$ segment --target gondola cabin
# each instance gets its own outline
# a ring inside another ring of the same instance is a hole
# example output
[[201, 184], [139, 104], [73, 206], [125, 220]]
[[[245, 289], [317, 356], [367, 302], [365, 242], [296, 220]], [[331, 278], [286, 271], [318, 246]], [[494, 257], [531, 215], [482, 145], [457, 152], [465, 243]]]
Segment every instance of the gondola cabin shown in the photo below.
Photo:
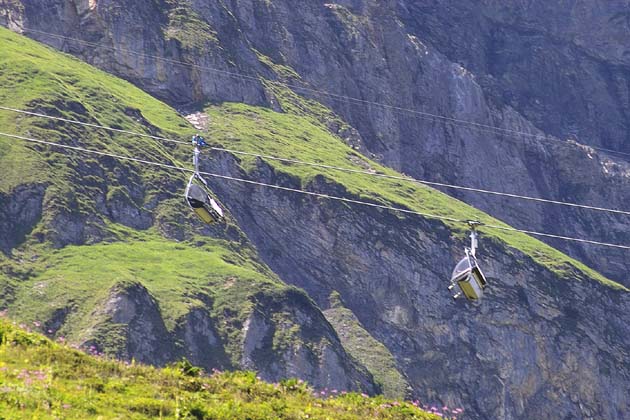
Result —
[[203, 188], [195, 184], [190, 184], [187, 189], [186, 194], [186, 201], [194, 212], [207, 224], [212, 224], [223, 220], [223, 212], [222, 210], [215, 200], [210, 197]]
[[482, 298], [487, 282], [485, 277], [478, 265], [476, 258], [466, 249], [466, 256], [457, 264], [452, 273], [451, 280], [452, 285], [457, 285], [468, 300], [477, 300]]

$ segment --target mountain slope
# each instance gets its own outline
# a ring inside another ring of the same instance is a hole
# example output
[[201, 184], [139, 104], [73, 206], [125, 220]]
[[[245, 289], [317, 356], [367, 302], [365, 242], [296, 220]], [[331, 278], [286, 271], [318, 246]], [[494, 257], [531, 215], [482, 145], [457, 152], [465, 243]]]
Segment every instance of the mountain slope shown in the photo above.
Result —
[[[2, 264], [7, 280], [2, 300], [12, 316], [25, 320], [39, 322], [54, 335], [66, 334], [74, 343], [87, 347], [93, 345], [108, 354], [162, 365], [183, 355], [208, 369], [241, 367], [259, 370], [266, 380], [298, 375], [318, 386], [376, 391], [369, 373], [346, 354], [331, 326], [309, 298], [282, 283], [256, 256], [256, 252], [233, 222], [209, 229], [194, 222], [181, 198], [185, 177], [136, 164], [92, 157], [3, 138], [2, 166], [16, 176], [2, 179], [0, 212], [4, 213], [2, 231]], [[17, 106], [116, 127], [162, 133], [160, 126], [185, 133], [189, 126], [172, 109], [122, 81], [2, 29], [2, 76], [7, 88], [0, 96], [3, 105]], [[171, 155], [163, 146], [123, 135], [113, 135], [67, 124], [17, 116], [2, 112], [2, 131], [158, 161]]]
[[[570, 0], [552, 6], [542, 0], [528, 3], [460, 0], [446, 2], [378, 1], [247, 0], [236, 2], [163, 1], [153, 2], [27, 0], [7, 2], [0, 15], [0, 22], [135, 83], [173, 106], [196, 109], [202, 103], [227, 101], [274, 107], [260, 79], [271, 79], [290, 84], [297, 91], [330, 107], [352, 127], [352, 138], [362, 153], [415, 178], [625, 210], [630, 205], [628, 156], [591, 149], [592, 145], [623, 152], [627, 144], [628, 98], [628, 62], [625, 41], [627, 6], [624, 2]], [[595, 212], [448, 189], [451, 194], [517, 227], [619, 243], [630, 242], [626, 216]], [[546, 238], [546, 242], [619, 282], [630, 285], [627, 274], [630, 257], [627, 252]]]
[[[467, 241], [465, 225], [307, 196], [209, 177], [210, 184], [230, 212], [228, 225], [204, 229], [190, 217], [180, 197], [185, 177], [139, 165], [44, 149], [42, 154], [29, 153], [29, 147], [4, 138], [1, 144], [10, 144], [12, 154], [1, 156], [3, 164], [21, 155], [33, 160], [34, 172], [21, 175], [22, 166], [12, 163], [13, 181], [2, 188], [1, 212], [11, 216], [2, 236], [7, 242], [2, 264], [5, 281], [4, 305], [11, 315], [66, 331], [75, 342], [127, 358], [140, 355], [155, 363], [165, 363], [156, 355], [186, 356], [209, 367], [220, 363], [260, 370], [264, 378], [300, 376], [320, 386], [377, 391], [368, 372], [344, 351], [340, 339], [311, 299], [283, 283], [293, 284], [305, 290], [320, 308], [327, 309], [330, 294], [336, 291], [367, 333], [386, 347], [412, 388], [412, 397], [467, 407], [470, 418], [525, 418], [530, 413], [623, 418], [630, 410], [621, 391], [628, 382], [628, 289], [526, 235], [483, 228], [479, 254], [485, 271], [492, 276], [492, 287], [481, 305], [453, 302], [445, 288], [450, 271]], [[90, 68], [2, 29], [4, 76], [13, 81], [3, 99], [22, 89], [37, 92], [21, 106], [50, 113], [61, 111], [74, 118], [185, 138], [193, 131], [173, 110], [126, 84], [92, 69], [86, 79], [78, 77]], [[395, 173], [358, 154], [339, 137], [340, 118], [320, 105], [286, 91], [267, 87], [266, 94], [275, 104], [276, 110], [226, 102], [203, 107], [212, 120], [206, 138], [225, 147], [390, 173]], [[463, 219], [477, 218], [495, 225], [502, 223], [444, 194], [416, 184], [341, 173], [213, 152], [202, 161], [203, 170], [232, 176]], [[164, 162], [188, 160], [189, 150], [123, 135], [115, 135], [3, 112], [2, 129]], [[22, 59], [39, 71], [27, 78], [11, 71], [11, 62]], [[13, 209], [26, 207], [37, 210], [25, 225]], [[97, 83], [99, 91], [71, 102]], [[78, 69], [64, 73], [55, 68], [56, 63]], [[80, 324], [100, 319], [105, 321], [95, 326]], [[72, 286], [67, 294], [60, 290], [66, 283]], [[134, 100], [135, 107], [126, 105], [128, 96]], [[208, 352], [218, 359], [202, 359]], [[61, 94], [67, 101], [54, 102]]]
[[[447, 405], [464, 405], [472, 418], [528, 418], [529, 409], [553, 417], [559, 412], [566, 416], [623, 418], [630, 408], [618, 388], [624, 389], [630, 377], [624, 359], [629, 355], [625, 321], [629, 295], [625, 288], [590, 279], [572, 263], [560, 263], [565, 257], [532, 238], [511, 234], [499, 239], [488, 229], [483, 232], [479, 256], [487, 274], [492, 276], [490, 293], [478, 307], [452, 301], [445, 288], [449, 273], [467, 241], [462, 231], [444, 222], [412, 216], [399, 216], [384, 211], [311, 198], [297, 197], [290, 193], [216, 182], [214, 186], [271, 268], [285, 280], [305, 289], [324, 308], [329, 294], [336, 290], [367, 331], [390, 350], [418, 398], [429, 399], [439, 394]], [[373, 191], [387, 190], [380, 181], [346, 182], [338, 175], [296, 177], [296, 165], [279, 168], [276, 163], [259, 161], [240, 169], [231, 158], [206, 166], [211, 172], [231, 167], [229, 174], [294, 188], [304, 187], [326, 194], [374, 199]], [[439, 214], [482, 215], [462, 204], [402, 185], [394, 201], [414, 209], [439, 210]], [[243, 112], [239, 104], [229, 121], [240, 121], [240, 114], [247, 114], [252, 125], [263, 126], [275, 118], [288, 118], [296, 122], [295, 133], [307, 125], [295, 116], [274, 115], [271, 111]], [[270, 148], [282, 143], [282, 130], [277, 128], [269, 140]], [[254, 148], [266, 143], [261, 135], [251, 139]], [[313, 143], [313, 136], [290, 149]], [[326, 151], [335, 146], [328, 144], [317, 149]], [[249, 130], [243, 130], [238, 138], [246, 138]], [[603, 400], [611, 401], [610, 407], [599, 403]]]

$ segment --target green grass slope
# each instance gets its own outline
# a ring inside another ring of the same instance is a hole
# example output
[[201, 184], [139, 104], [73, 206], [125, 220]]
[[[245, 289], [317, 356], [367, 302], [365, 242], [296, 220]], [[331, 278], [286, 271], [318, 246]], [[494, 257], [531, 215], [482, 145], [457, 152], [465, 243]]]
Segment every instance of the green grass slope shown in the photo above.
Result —
[[[197, 242], [195, 247], [166, 240], [158, 235], [147, 233], [139, 240], [81, 246], [69, 246], [59, 250], [50, 250], [29, 266], [30, 272], [14, 296], [15, 303], [8, 307], [11, 318], [41, 322], [53, 319], [55, 314], [66, 310], [70, 312], [59, 329], [53, 329], [49, 334], [65, 337], [73, 342], [86, 342], [90, 337], [85, 335], [97, 325], [108, 321], [95, 311], [108, 297], [112, 290], [124, 284], [141, 283], [160, 304], [160, 311], [168, 330], [172, 332], [188, 312], [195, 307], [210, 309], [210, 315], [215, 319], [226, 319], [226, 312], [243, 322], [252, 309], [251, 295], [258, 292], [279, 293], [287, 287], [267, 272], [265, 267], [248, 258], [248, 249], [234, 252], [226, 241], [206, 238]], [[229, 353], [235, 357], [232, 363], [237, 364], [239, 330], [226, 322], [218, 324], [223, 337], [231, 348]], [[114, 355], [117, 348], [110, 342], [111, 349], [105, 346], [105, 351]]]
[[[122, 129], [146, 132], [148, 127], [169, 133], [189, 133], [190, 125], [168, 106], [129, 84], [105, 73], [3, 28], [0, 28], [0, 42], [3, 46], [0, 52], [0, 104], [18, 109], [39, 108], [56, 116], [77, 119], [110, 126]], [[68, 136], [80, 136], [81, 142], [116, 152], [142, 154], [144, 147], [143, 141], [125, 136], [114, 136], [107, 132], [77, 129], [67, 124], [38, 120], [4, 111], [0, 113], [0, 127], [6, 131], [39, 137], [48, 141], [68, 140]], [[5, 175], [0, 182], [0, 191], [7, 191], [25, 181], [39, 182], [51, 179], [51, 168], [57, 179], [66, 162], [60, 159], [46, 159], [53, 162], [60, 160], [59, 165], [49, 166], [42, 162], [42, 157], [32, 153], [22, 144], [13, 140], [3, 139], [0, 148], [0, 164]], [[155, 153], [154, 157], [163, 157], [161, 151]], [[141, 115], [134, 114], [141, 108]], [[49, 153], [60, 153], [58, 149]]]
[[321, 394], [300, 381], [288, 380], [273, 384], [260, 381], [254, 373], [215, 373], [209, 376], [198, 372], [185, 363], [161, 369], [137, 364], [128, 364], [86, 355], [65, 345], [55, 343], [40, 335], [27, 332], [0, 318], [0, 419], [198, 419], [226, 420], [315, 419], [356, 420], [363, 419], [435, 419], [439, 417], [422, 411], [410, 403], [388, 400], [381, 397], [370, 398], [354, 393], [330, 396]]
[[[153, 132], [185, 138], [193, 131], [192, 127], [171, 108], [127, 83], [2, 28], [0, 34], [3, 49], [0, 55], [0, 104], [18, 108], [42, 108], [58, 115], [139, 132]], [[212, 122], [209, 136], [213, 142], [236, 149], [358, 169], [369, 168], [377, 172], [396, 175], [393, 171], [370, 161], [346, 145], [327, 130], [325, 124], [336, 117], [316, 102], [304, 100], [291, 92], [271, 86], [286, 113], [239, 104], [225, 104], [206, 108]], [[9, 192], [19, 184], [48, 182], [54, 186], [47, 190], [52, 207], [77, 206], [83, 213], [99, 213], [92, 201], [90, 188], [76, 183], [86, 181], [78, 176], [77, 165], [98, 164], [92, 157], [45, 148], [43, 153], [33, 153], [30, 145], [2, 137], [0, 141], [0, 164], [7, 175], [0, 180], [0, 191]], [[423, 212], [461, 219], [477, 219], [490, 224], [502, 225], [502, 223], [463, 203], [433, 189], [418, 184], [304, 166], [269, 161], [277, 170], [300, 178], [304, 186], [316, 175], [321, 174], [345, 186], [350, 193], [361, 199], [396, 205]], [[3, 131], [29, 135], [53, 141], [79, 143], [91, 148], [155, 160], [180, 163], [187, 158], [188, 149], [131, 136], [74, 126], [2, 111], [0, 115], [0, 126]], [[485, 237], [497, 240], [522, 251], [537, 262], [571, 278], [576, 270], [616, 288], [627, 289], [539, 241], [524, 234], [481, 229]], [[97, 171], [112, 191], [121, 184], [116, 167], [127, 167], [143, 175], [139, 178], [149, 186], [142, 202], [135, 203], [141, 208], [161, 194], [174, 195], [177, 191], [154, 188], [153, 185], [182, 186], [183, 176], [156, 169], [147, 170], [129, 162], [117, 162]], [[105, 229], [119, 240], [118, 228], [105, 220]], [[465, 228], [460, 225], [451, 225], [454, 235], [465, 235]], [[65, 203], [63, 198], [71, 194], [77, 203]], [[181, 203], [178, 211], [187, 211]], [[180, 183], [171, 182], [175, 175]]]

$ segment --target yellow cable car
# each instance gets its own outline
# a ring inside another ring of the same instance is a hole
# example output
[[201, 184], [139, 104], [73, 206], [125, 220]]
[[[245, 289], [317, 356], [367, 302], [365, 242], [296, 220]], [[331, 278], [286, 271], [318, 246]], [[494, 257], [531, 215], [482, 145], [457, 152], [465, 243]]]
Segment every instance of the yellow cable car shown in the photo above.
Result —
[[205, 223], [210, 224], [222, 221], [224, 217], [222, 209], [220, 207], [212, 197], [200, 186], [192, 183], [192, 177], [185, 194], [187, 203], [190, 207]]
[[481, 222], [469, 221], [472, 231], [470, 236], [471, 240], [471, 248], [465, 248], [465, 256], [455, 267], [452, 273], [450, 283], [449, 290], [452, 290], [457, 285], [461, 291], [453, 296], [455, 300], [463, 295], [469, 300], [475, 301], [481, 299], [484, 294], [484, 290], [487, 285], [487, 280], [479, 266], [475, 255], [477, 246], [477, 233], [475, 229]]
[[477, 300], [482, 298], [487, 282], [485, 277], [478, 265], [476, 258], [466, 248], [466, 255], [456, 266], [452, 273], [451, 280], [451, 285], [458, 285], [461, 291], [455, 298], [459, 297], [462, 293], [468, 300]]
[[[194, 135], [192, 142], [195, 148], [193, 158], [194, 172], [189, 181], [185, 193], [185, 198], [187, 203], [199, 218], [207, 224], [211, 224], [223, 221], [224, 219], [223, 211], [214, 198], [206, 191], [208, 185], [204, 178], [200, 176], [199, 167], [200, 146], [207, 146], [202, 136]], [[195, 177], [203, 183], [203, 187], [194, 183]]]

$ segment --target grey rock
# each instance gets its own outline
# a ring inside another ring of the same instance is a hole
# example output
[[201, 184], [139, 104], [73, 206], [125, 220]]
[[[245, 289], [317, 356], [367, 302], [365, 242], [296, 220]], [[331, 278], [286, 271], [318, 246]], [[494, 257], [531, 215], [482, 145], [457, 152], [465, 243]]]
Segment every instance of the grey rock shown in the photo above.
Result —
[[200, 308], [198, 309], [192, 309], [187, 315], [181, 327], [174, 334], [183, 338], [182, 348], [181, 350], [189, 361], [197, 366], [201, 366], [208, 371], [215, 369], [223, 370], [233, 368], [222, 339], [216, 328], [215, 322], [205, 310]]
[[281, 378], [300, 378], [319, 388], [366, 392], [373, 394], [382, 391], [374, 383], [370, 373], [346, 353], [337, 335], [324, 316], [313, 304], [311, 300], [301, 291], [290, 289], [281, 296], [273, 297], [260, 294], [254, 296], [255, 307], [243, 325], [243, 351], [241, 363], [242, 368], [257, 370], [263, 379], [272, 381]]
[[25, 185], [18, 187], [10, 193], [0, 193], [0, 251], [6, 254], [10, 253], [11, 249], [24, 241], [26, 237], [33, 229], [40, 220], [42, 216], [42, 211], [45, 189], [44, 185], [39, 184], [37, 185]]
[[134, 359], [140, 362], [162, 365], [174, 358], [175, 349], [168, 339], [169, 335], [164, 323], [158, 304], [145, 287], [139, 283], [117, 285], [110, 291], [110, 295], [103, 307], [98, 309], [93, 316], [97, 319], [104, 316], [108, 322], [99, 325], [101, 330], [96, 339], [83, 343], [83, 347], [94, 343], [101, 346], [106, 341], [111, 345], [111, 335], [118, 334], [120, 348], [117, 357], [126, 360]]
[[[453, 300], [446, 289], [451, 269], [462, 254], [465, 243], [453, 238], [448, 228], [440, 222], [413, 217], [399, 217], [376, 209], [350, 208], [342, 204], [240, 185], [225, 189], [218, 182], [214, 187], [256, 246], [267, 264], [286, 281], [303, 288], [324, 308], [331, 291], [337, 291], [365, 328], [391, 351], [413, 388], [413, 396], [426, 402], [465, 407], [468, 418], [524, 419], [536, 413], [555, 419], [560, 412], [563, 417], [623, 419], [630, 414], [630, 407], [623, 395], [630, 386], [628, 311], [630, 303], [628, 293], [610, 288], [574, 269], [560, 276], [516, 250], [506, 250], [503, 244], [482, 239], [478, 257], [491, 282], [487, 297], [478, 305]], [[267, 175], [262, 181], [290, 186], [260, 161], [256, 176]], [[334, 184], [315, 183], [310, 187], [325, 194], [344, 195]], [[234, 166], [230, 173], [240, 177], [248, 176]], [[260, 323], [262, 331], [270, 326]]]

